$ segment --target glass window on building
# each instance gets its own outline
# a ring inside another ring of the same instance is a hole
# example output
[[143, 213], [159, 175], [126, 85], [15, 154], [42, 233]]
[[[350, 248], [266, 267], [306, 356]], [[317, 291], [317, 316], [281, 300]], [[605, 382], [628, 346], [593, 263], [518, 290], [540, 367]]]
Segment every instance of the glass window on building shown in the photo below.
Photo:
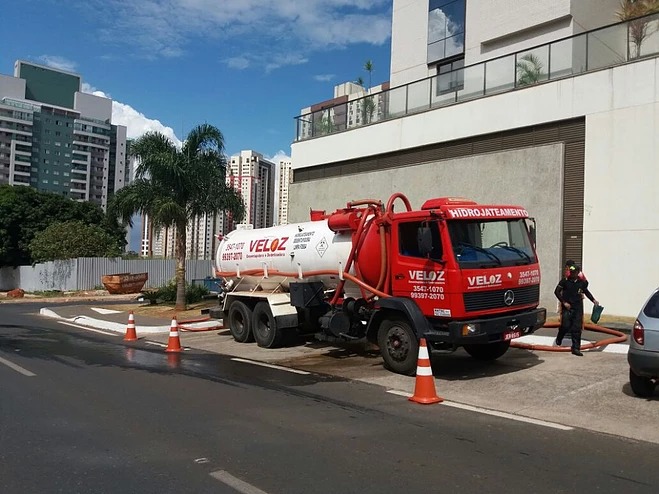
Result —
[[463, 56], [464, 52], [466, 0], [430, 0], [429, 4], [428, 27], [428, 44], [427, 63], [431, 64], [446, 59]]

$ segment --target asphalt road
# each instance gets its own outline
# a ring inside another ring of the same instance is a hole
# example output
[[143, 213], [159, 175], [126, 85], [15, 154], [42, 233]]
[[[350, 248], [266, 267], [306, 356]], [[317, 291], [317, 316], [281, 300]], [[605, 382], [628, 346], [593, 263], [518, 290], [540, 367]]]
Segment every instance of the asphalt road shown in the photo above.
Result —
[[119, 339], [85, 331], [34, 315], [37, 305], [2, 305], [0, 324], [0, 493], [244, 493], [249, 494], [435, 492], [656, 492], [659, 487], [659, 445], [576, 429], [561, 430], [438, 405], [422, 406], [386, 392], [380, 387], [317, 374], [299, 374], [239, 361], [220, 355], [193, 350], [171, 358], [161, 348], [141, 342], [126, 344]]

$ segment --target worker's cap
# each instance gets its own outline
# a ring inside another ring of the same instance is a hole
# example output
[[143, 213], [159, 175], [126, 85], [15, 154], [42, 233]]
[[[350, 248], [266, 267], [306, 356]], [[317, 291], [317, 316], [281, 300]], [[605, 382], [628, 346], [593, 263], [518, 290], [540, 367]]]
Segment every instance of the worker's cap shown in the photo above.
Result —
[[570, 268], [568, 268], [571, 273], [579, 273], [580, 271], [580, 270], [579, 266], [573, 264], [568, 267]]

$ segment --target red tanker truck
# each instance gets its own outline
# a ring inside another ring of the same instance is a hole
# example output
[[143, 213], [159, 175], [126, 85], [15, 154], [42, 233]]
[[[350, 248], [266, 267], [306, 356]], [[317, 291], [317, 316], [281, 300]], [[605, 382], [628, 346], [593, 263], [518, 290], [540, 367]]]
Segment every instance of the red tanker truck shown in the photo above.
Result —
[[[535, 249], [535, 225], [524, 208], [510, 205], [484, 205], [461, 198], [439, 198], [427, 200], [419, 210], [413, 210], [404, 194], [396, 193], [385, 204], [377, 200], [350, 201], [346, 207], [329, 214], [311, 210], [311, 221], [260, 229], [232, 231], [220, 240], [215, 259], [215, 274], [224, 280], [220, 304], [210, 315], [224, 318], [236, 342], [256, 341], [259, 346], [271, 348], [282, 345], [290, 334], [311, 333], [326, 341], [367, 339], [379, 346], [386, 367], [400, 374], [414, 374], [417, 363], [419, 339], [424, 337], [433, 351], [451, 352], [462, 346], [475, 359], [492, 360], [506, 353], [512, 339], [532, 333], [545, 324], [546, 310], [539, 307], [540, 270]], [[401, 202], [400, 212], [394, 209]]]

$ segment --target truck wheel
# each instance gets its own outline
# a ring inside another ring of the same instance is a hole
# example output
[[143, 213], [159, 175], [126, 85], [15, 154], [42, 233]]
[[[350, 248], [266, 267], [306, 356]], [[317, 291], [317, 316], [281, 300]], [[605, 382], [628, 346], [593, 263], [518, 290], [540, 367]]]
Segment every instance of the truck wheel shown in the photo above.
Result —
[[252, 333], [251, 324], [252, 311], [246, 304], [238, 300], [236, 300], [229, 305], [228, 314], [229, 329], [235, 341], [243, 343], [254, 341]]
[[629, 379], [632, 390], [634, 394], [640, 397], [647, 398], [653, 396], [655, 387], [655, 383], [650, 378], [642, 376], [636, 375], [630, 367]]
[[486, 344], [478, 344], [464, 345], [465, 351], [472, 357], [478, 360], [485, 361], [491, 361], [497, 359], [506, 353], [510, 346], [510, 341], [503, 341], [501, 342]]
[[274, 348], [280, 346], [284, 336], [283, 332], [277, 325], [268, 303], [263, 301], [256, 304], [252, 316], [252, 324], [253, 334], [258, 346], [266, 348]]
[[378, 344], [384, 361], [385, 367], [394, 372], [405, 375], [414, 375], [416, 371], [419, 347], [419, 343], [416, 335], [407, 320], [401, 317], [393, 317], [384, 320], [381, 324], [378, 333]]

